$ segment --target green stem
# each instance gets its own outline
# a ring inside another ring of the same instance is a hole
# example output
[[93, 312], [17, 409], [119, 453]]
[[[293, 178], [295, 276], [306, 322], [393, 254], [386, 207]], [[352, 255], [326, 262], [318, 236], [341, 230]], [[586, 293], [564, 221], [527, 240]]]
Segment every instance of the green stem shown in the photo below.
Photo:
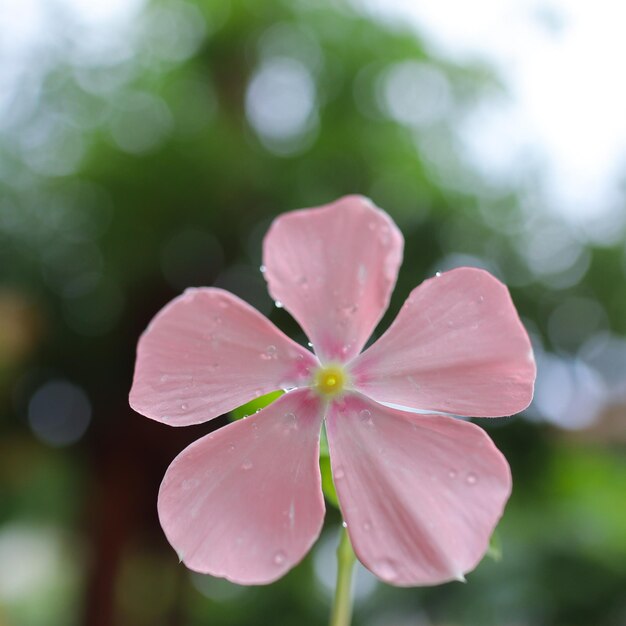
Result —
[[349, 539], [346, 527], [342, 528], [340, 540], [337, 550], [337, 576], [335, 594], [329, 626], [350, 626], [352, 613], [352, 575], [356, 558]]

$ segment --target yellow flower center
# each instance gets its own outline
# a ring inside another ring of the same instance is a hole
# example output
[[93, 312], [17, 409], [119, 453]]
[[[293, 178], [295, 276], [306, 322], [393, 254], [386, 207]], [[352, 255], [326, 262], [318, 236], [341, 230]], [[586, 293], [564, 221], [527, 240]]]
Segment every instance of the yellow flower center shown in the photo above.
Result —
[[334, 396], [342, 392], [346, 383], [346, 375], [342, 367], [337, 365], [324, 366], [317, 370], [314, 380], [317, 391], [324, 396]]

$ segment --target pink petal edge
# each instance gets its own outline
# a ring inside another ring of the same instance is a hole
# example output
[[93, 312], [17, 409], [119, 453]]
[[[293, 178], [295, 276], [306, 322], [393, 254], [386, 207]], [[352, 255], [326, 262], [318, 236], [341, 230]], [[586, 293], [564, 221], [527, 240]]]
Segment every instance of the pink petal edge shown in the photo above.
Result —
[[453, 580], [463, 580], [465, 573], [475, 568], [487, 550], [490, 536], [500, 518], [511, 491], [511, 475], [507, 462], [484, 431], [476, 425], [446, 416], [410, 414], [385, 407], [359, 394], [351, 393], [332, 404], [327, 419], [327, 429], [334, 480], [349, 535], [359, 560], [378, 577], [391, 584], [401, 586], [434, 585]]
[[167, 305], [157, 314], [139, 340], [134, 379], [129, 399], [133, 409], [149, 418], [176, 426], [201, 423], [225, 413], [261, 395], [279, 389], [307, 385], [318, 362], [314, 355], [291, 340], [255, 309], [229, 292], [214, 288], [190, 289]]
[[270, 293], [274, 299], [279, 300], [300, 324], [312, 342], [316, 353], [322, 361], [346, 362], [358, 354], [387, 308], [402, 258], [403, 237], [392, 219], [363, 196], [345, 196], [326, 206], [289, 212], [275, 219], [264, 240], [264, 255], [265, 275]]
[[425, 281], [412, 292], [389, 329], [350, 365], [354, 388], [375, 400], [427, 411], [438, 411], [467, 416], [496, 417], [517, 413], [527, 407], [532, 399], [536, 368], [530, 341], [517, 313], [506, 286], [486, 271], [473, 268], [459, 268]]
[[297, 390], [284, 395], [257, 414], [228, 425], [200, 439], [181, 452], [168, 468], [159, 491], [158, 508], [161, 525], [169, 541], [187, 567], [196, 571], [222, 577], [239, 584], [268, 584], [280, 578], [304, 557], [318, 537], [322, 527], [325, 509], [318, 461], [322, 408], [319, 398], [307, 390]]

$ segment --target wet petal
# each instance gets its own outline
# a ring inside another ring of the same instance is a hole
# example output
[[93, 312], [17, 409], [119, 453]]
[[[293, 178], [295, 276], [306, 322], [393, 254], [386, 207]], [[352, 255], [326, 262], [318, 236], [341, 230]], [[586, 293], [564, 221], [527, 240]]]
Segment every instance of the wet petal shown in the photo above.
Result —
[[281, 302], [300, 324], [312, 341], [316, 354], [324, 361], [347, 361], [359, 353], [386, 309], [394, 286], [402, 257], [403, 241], [402, 235], [388, 215], [361, 196], [348, 196], [323, 207], [290, 212], [276, 218], [264, 240], [264, 254], [265, 274], [272, 297]]
[[189, 289], [171, 302], [156, 315], [139, 341], [134, 380], [130, 395], [130, 404], [136, 411], [155, 420], [178, 426], [200, 423], [220, 415], [260, 395], [282, 388], [296, 387], [308, 383], [317, 360], [311, 353], [288, 338], [254, 308], [228, 292], [213, 288]]
[[531, 402], [536, 369], [530, 342], [505, 286], [486, 271], [470, 268], [459, 268], [426, 281], [413, 291], [389, 329], [350, 366], [355, 388], [376, 400], [417, 409], [441, 411], [459, 415], [489, 417], [509, 415], [523, 410]]
[[356, 554], [366, 567], [386, 582], [401, 586], [430, 585], [463, 578], [464, 574], [475, 567], [487, 550], [490, 536], [501, 515], [511, 489], [510, 471], [507, 462], [483, 430], [473, 424], [447, 416], [417, 415], [399, 411], [380, 405], [358, 394], [350, 394], [332, 405], [326, 422], [334, 479], [342, 511]]
[[284, 395], [259, 413], [221, 428], [190, 445], [169, 466], [160, 488], [158, 506], [161, 524], [168, 539], [186, 565], [196, 571], [226, 578], [240, 584], [265, 584], [280, 578], [303, 558], [319, 535], [323, 522], [324, 508], [318, 459], [322, 410], [319, 399], [307, 390], [297, 390]]

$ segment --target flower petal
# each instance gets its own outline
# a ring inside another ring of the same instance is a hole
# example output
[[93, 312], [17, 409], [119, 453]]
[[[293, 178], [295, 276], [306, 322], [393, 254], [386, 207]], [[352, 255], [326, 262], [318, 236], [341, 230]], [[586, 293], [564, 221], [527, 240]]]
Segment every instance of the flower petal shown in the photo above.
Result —
[[264, 261], [269, 290], [273, 298], [281, 302], [300, 324], [312, 341], [316, 353], [321, 360], [346, 362], [359, 353], [387, 308], [402, 257], [403, 243], [402, 235], [388, 215], [361, 196], [348, 196], [323, 207], [291, 212], [276, 218], [264, 240]]
[[447, 416], [409, 414], [380, 405], [359, 394], [349, 394], [332, 405], [326, 422], [333, 473], [341, 508], [355, 552], [364, 565], [380, 578], [394, 585], [407, 586], [437, 584], [455, 579], [463, 581], [463, 574], [473, 569], [487, 550], [490, 536], [510, 495], [511, 479], [507, 462], [483, 430], [473, 424]]
[[526, 408], [531, 401], [536, 370], [530, 342], [505, 286], [486, 271], [472, 268], [459, 268], [426, 281], [413, 291], [389, 329], [369, 348], [353, 362], [350, 368], [354, 387], [375, 400], [430, 411], [439, 411], [468, 416], [493, 417], [513, 414]]
[[130, 404], [137, 411], [150, 418], [177, 426], [200, 423], [220, 415], [256, 397], [274, 390], [307, 384], [318, 361], [314, 355], [288, 338], [254, 308], [228, 292], [213, 288], [190, 289], [163, 308], [152, 321], [139, 341], [134, 380], [130, 395]]
[[281, 397], [259, 413], [221, 428], [190, 445], [170, 465], [161, 484], [158, 503], [160, 521], [167, 538], [187, 566], [196, 571], [226, 578], [240, 584], [266, 584], [278, 579], [302, 559], [317, 538], [323, 524], [324, 508], [318, 459], [322, 409], [319, 399], [308, 390], [296, 390]]

